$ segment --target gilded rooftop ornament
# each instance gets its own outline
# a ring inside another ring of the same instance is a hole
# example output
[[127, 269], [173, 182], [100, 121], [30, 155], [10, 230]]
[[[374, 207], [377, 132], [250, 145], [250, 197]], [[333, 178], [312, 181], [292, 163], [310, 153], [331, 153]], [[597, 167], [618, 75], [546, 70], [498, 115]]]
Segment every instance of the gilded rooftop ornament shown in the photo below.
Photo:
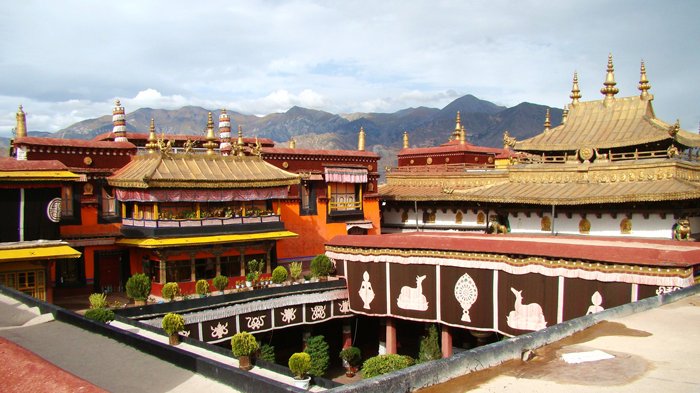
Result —
[[409, 148], [409, 136], [407, 131], [404, 131], [403, 136], [403, 148]]
[[562, 119], [561, 123], [564, 124], [565, 124], [568, 116], [569, 111], [568, 106], [569, 105], [565, 105], [563, 109], [562, 115]]
[[678, 118], [675, 123], [668, 128], [668, 132], [671, 137], [675, 137], [678, 132], [680, 129], [680, 124]]
[[609, 54], [608, 58], [606, 79], [604, 83], [604, 87], [600, 90], [602, 94], [604, 94], [606, 99], [612, 99], [620, 90], [614, 86], [616, 86], [614, 75], [614, 69], [613, 65], [612, 54]]
[[185, 154], [191, 154], [194, 152], [194, 148], [197, 142], [198, 141], [192, 140], [188, 138], [184, 143], [183, 145]]
[[292, 137], [289, 141], [289, 148], [291, 149], [295, 149], [296, 147], [296, 140], [293, 138]]
[[466, 144], [466, 130], [464, 126], [462, 124], [459, 134], [459, 141], [462, 145]]
[[451, 135], [449, 141], [455, 140], [459, 140], [462, 127], [461, 120], [461, 116], [459, 111], [457, 111], [455, 129]]
[[262, 151], [262, 147], [260, 142], [258, 140], [257, 136], [255, 136], [255, 145], [252, 150], [251, 153], [251, 155], [257, 156], [261, 156]]
[[579, 89], [577, 72], [574, 72], [573, 80], [573, 84], [571, 92], [570, 97], [572, 101], [571, 105], [574, 106], [577, 104], [582, 96], [580, 93], [580, 89]]
[[360, 130], [358, 138], [358, 151], [364, 151], [365, 149], [365, 132], [363, 127], [361, 127]]
[[173, 141], [169, 140], [166, 142], [165, 137], [165, 133], [163, 132], [161, 136], [157, 141], [157, 145], [162, 155], [169, 157], [172, 153], [172, 142]]
[[550, 109], [548, 109], [546, 110], [544, 126], [544, 131], [549, 131], [551, 127], [551, 120], [550, 113]]
[[508, 130], [504, 131], [503, 140], [504, 149], [511, 148], [509, 147], [514, 147], [516, 143], [516, 138], [510, 135]]
[[147, 142], [145, 146], [149, 153], [154, 153], [157, 148], [159, 147], [158, 142], [155, 131], [155, 125], [154, 120], [152, 117], [150, 121], [149, 132], [149, 136]]
[[19, 138], [20, 137], [27, 137], [26, 122], [26, 116], [22, 105], [20, 105], [16, 114], [16, 120], [15, 137]]
[[640, 79], [639, 83], [638, 88], [641, 91], [640, 98], [647, 99], [653, 99], [653, 95], [651, 95], [648, 91], [651, 87], [647, 78], [645, 64], [642, 59], [640, 70]]
[[210, 113], [209, 111], [208, 116], [206, 135], [206, 142], [203, 146], [207, 149], [206, 155], [214, 155], [214, 148], [218, 147], [215, 142], [214, 127], [213, 120], [211, 111]]
[[245, 156], [244, 147], [242, 125], [238, 124], [238, 137], [236, 147], [235, 155], [241, 156]]

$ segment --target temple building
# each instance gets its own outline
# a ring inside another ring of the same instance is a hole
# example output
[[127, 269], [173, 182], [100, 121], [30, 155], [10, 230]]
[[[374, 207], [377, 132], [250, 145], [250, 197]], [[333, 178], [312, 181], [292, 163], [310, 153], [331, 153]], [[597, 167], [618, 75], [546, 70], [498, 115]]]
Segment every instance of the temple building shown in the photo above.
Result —
[[[611, 56], [608, 60], [602, 100], [582, 102], [576, 73], [569, 102], [560, 125], [553, 127], [547, 112], [543, 132], [522, 142], [504, 134], [504, 150], [485, 151], [467, 145], [459, 155], [477, 157], [455, 163], [445, 155], [448, 149], [462, 144], [460, 121], [447, 144], [431, 148], [409, 148], [405, 134], [398, 167], [387, 172], [387, 183], [379, 187], [383, 235], [362, 237], [338, 236], [326, 244], [326, 253], [336, 264], [339, 274], [347, 279], [351, 312], [377, 320], [383, 328], [379, 352], [404, 353], [426, 322], [440, 324], [443, 356], [450, 356], [453, 346], [469, 346], [475, 337], [480, 344], [501, 335], [518, 335], [608, 308], [693, 285], [700, 271], [700, 244], [694, 241], [693, 231], [700, 227], [700, 165], [698, 154], [700, 136], [680, 129], [680, 125], [661, 121], [654, 114], [645, 65], [641, 67], [639, 95], [619, 99]], [[495, 163], [501, 157], [507, 164]]]
[[[0, 161], [0, 203], [3, 207], [4, 217], [0, 224], [0, 284], [26, 293], [39, 299], [52, 301], [54, 296], [52, 283], [56, 280], [55, 272], [57, 267], [78, 265], [75, 259], [82, 257], [80, 252], [61, 240], [59, 222], [61, 218], [61, 202], [62, 188], [72, 188], [74, 183], [79, 180], [79, 175], [71, 172], [67, 166], [56, 160], [47, 159], [30, 161], [3, 157]], [[20, 105], [17, 115], [17, 137], [23, 139], [26, 135], [26, 124], [25, 113]]]
[[225, 110], [220, 111], [217, 136], [211, 113], [203, 135], [157, 135], [154, 118], [147, 133], [127, 132], [126, 109], [117, 100], [112, 112], [112, 131], [89, 140], [27, 137], [24, 111], [18, 117], [17, 136], [11, 144], [14, 161], [34, 165], [39, 161], [54, 160], [76, 176], [75, 181], [59, 182], [60, 214], [60, 232], [56, 237], [76, 250], [77, 261], [60, 260], [50, 266], [46, 282], [59, 302], [63, 298], [98, 292], [122, 291], [128, 276], [143, 271], [151, 275], [158, 295], [158, 286], [170, 281], [178, 281], [186, 294], [194, 292], [194, 280], [212, 278], [219, 273], [229, 276], [232, 282], [244, 278], [248, 259], [265, 260], [265, 274], [279, 264], [302, 260], [308, 270], [308, 261], [324, 251], [323, 243], [340, 234], [380, 234], [379, 206], [377, 188], [379, 155], [364, 150], [363, 129], [358, 137], [358, 150], [297, 149], [293, 140], [288, 147], [280, 148], [270, 139], [244, 136], [241, 124], [236, 135], [231, 133], [231, 120]]
[[488, 165], [459, 168], [431, 165], [429, 156], [423, 166], [399, 160], [399, 167], [387, 172], [387, 183], [381, 189], [383, 228], [388, 232], [424, 230], [483, 231], [504, 230], [514, 233], [543, 234], [573, 234], [671, 239], [678, 224], [700, 229], [700, 167], [697, 159], [700, 135], [680, 129], [679, 123], [667, 123], [655, 117], [645, 66], [641, 64], [640, 95], [618, 98], [612, 60], [610, 56], [601, 100], [581, 102], [578, 75], [574, 75], [571, 101], [564, 112], [562, 124], [553, 128], [547, 113], [543, 133], [519, 142], [505, 133], [503, 146], [510, 150], [510, 165], [494, 169]]

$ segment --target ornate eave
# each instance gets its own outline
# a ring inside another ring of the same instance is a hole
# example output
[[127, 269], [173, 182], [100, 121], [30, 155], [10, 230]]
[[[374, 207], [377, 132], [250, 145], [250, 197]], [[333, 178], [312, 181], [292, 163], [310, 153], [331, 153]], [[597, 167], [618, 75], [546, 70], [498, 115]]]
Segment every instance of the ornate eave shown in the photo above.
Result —
[[681, 130], [673, 130], [674, 126], [656, 118], [653, 109], [651, 100], [635, 96], [631, 97], [617, 98], [575, 103], [571, 105], [566, 122], [558, 126], [526, 140], [516, 142], [514, 148], [518, 151], [543, 152], [550, 151], [576, 151], [582, 148], [609, 149], [628, 147], [664, 141], [671, 142], [675, 139], [684, 146], [700, 147], [700, 137], [687, 131]]
[[264, 161], [258, 156], [228, 156], [193, 154], [148, 154], [134, 157], [131, 162], [107, 179], [111, 186], [125, 188], [136, 188], [221, 189], [260, 188], [285, 186], [298, 184], [300, 180], [298, 175], [280, 169]]

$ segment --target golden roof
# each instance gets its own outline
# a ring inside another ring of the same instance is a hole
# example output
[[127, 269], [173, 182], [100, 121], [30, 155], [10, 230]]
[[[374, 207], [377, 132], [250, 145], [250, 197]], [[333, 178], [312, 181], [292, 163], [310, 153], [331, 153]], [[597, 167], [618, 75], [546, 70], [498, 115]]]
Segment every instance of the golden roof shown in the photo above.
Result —
[[298, 184], [300, 180], [298, 175], [280, 169], [264, 161], [259, 156], [230, 156], [187, 154], [176, 154], [172, 155], [158, 154], [147, 154], [133, 157], [131, 162], [119, 170], [112, 176], [108, 178], [108, 182], [111, 186], [127, 188], [218, 188], [258, 188], [284, 186]]
[[[609, 149], [655, 142], [666, 140], [672, 140], [674, 136], [674, 126], [657, 119], [654, 114], [651, 100], [637, 96], [621, 98], [610, 98], [602, 100], [572, 103], [565, 123], [526, 140], [516, 142], [514, 150], [527, 151], [575, 151], [584, 147], [600, 149]], [[700, 147], [700, 135], [691, 133], [683, 130], [678, 130], [675, 137], [678, 142], [687, 146]]]
[[557, 165], [555, 170], [551, 165], [525, 165], [509, 169], [507, 177], [465, 172], [460, 178], [434, 177], [430, 178], [406, 175], [398, 176], [391, 174], [387, 175], [387, 184], [378, 188], [383, 199], [403, 200], [407, 201], [440, 200], [548, 205], [576, 205], [596, 203], [615, 203], [700, 199], [700, 164], [676, 161], [648, 160], [653, 162], [645, 162], [592, 164], [584, 168], [578, 165]]

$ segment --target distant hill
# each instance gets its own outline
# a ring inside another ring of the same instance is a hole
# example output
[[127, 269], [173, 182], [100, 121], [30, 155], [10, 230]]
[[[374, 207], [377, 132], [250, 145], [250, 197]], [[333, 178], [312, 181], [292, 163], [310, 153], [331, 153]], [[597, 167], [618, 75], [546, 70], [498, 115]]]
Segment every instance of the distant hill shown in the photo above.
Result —
[[[546, 109], [550, 108], [552, 127], [561, 123], [562, 110], [532, 103], [522, 103], [510, 108], [494, 104], [471, 95], [466, 95], [455, 100], [441, 109], [423, 107], [403, 109], [393, 113], [354, 113], [340, 115], [296, 106], [283, 113], [275, 113], [264, 116], [245, 115], [229, 110], [233, 134], [241, 124], [245, 135], [269, 138], [280, 144], [294, 137], [299, 148], [356, 149], [358, 130], [363, 127], [367, 135], [366, 148], [382, 155], [381, 167], [394, 165], [396, 152], [401, 149], [403, 132], [408, 131], [411, 147], [433, 146], [446, 142], [454, 129], [456, 113], [460, 111], [462, 123], [467, 128], [467, 139], [471, 144], [495, 147], [501, 147], [503, 132], [507, 130], [520, 141], [542, 132]], [[155, 120], [157, 133], [204, 135], [209, 110], [200, 107], [189, 106], [174, 110], [143, 108], [132, 111], [127, 108], [127, 132], [148, 132], [151, 117]], [[94, 119], [84, 120], [54, 133], [53, 137], [87, 139], [112, 130], [111, 114]], [[212, 110], [216, 129], [220, 110]]]

